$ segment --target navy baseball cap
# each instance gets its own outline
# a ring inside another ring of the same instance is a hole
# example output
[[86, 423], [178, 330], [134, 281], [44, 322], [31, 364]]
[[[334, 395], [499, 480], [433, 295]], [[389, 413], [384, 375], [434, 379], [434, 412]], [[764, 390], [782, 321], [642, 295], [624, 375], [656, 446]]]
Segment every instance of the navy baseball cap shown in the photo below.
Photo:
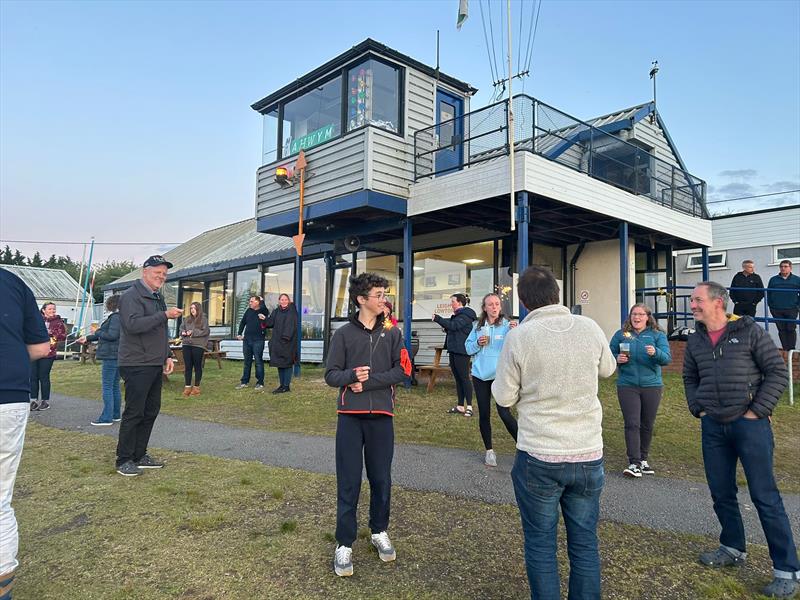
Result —
[[173, 268], [173, 264], [168, 261], [161, 255], [152, 255], [143, 263], [143, 267], [153, 267], [163, 265], [167, 266], [169, 269]]

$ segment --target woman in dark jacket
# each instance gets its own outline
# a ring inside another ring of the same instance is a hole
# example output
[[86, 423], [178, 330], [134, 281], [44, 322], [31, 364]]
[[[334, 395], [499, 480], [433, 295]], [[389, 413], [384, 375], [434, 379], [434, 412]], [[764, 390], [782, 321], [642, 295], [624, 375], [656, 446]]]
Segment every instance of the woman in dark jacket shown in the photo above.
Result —
[[[51, 302], [47, 302], [41, 306], [41, 313], [50, 337], [50, 351], [47, 357], [31, 362], [31, 368], [30, 387], [31, 411], [45, 410], [49, 409], [50, 387], [50, 374], [54, 361], [57, 356], [57, 345], [66, 339], [66, 325], [62, 318], [56, 314], [56, 305]], [[41, 402], [38, 402], [40, 388], [41, 390]]]
[[99, 418], [90, 423], [95, 426], [109, 426], [121, 419], [121, 402], [120, 377], [118, 365], [118, 351], [120, 332], [120, 323], [118, 311], [119, 301], [119, 295], [112, 295], [105, 302], [106, 310], [111, 313], [94, 334], [79, 338], [78, 343], [85, 344], [91, 342], [99, 342], [95, 357], [102, 362], [101, 376], [103, 399], [103, 410]]
[[434, 314], [432, 319], [446, 331], [445, 348], [448, 352], [450, 367], [456, 383], [457, 399], [457, 405], [447, 411], [452, 414], [462, 414], [470, 418], [473, 414], [472, 403], [472, 388], [470, 380], [470, 358], [465, 345], [467, 339], [472, 330], [472, 325], [477, 317], [475, 312], [467, 306], [469, 299], [464, 293], [451, 296], [451, 305], [454, 315], [448, 319]]
[[297, 351], [297, 337], [298, 317], [297, 312], [289, 296], [284, 293], [279, 295], [279, 306], [270, 314], [265, 323], [266, 328], [272, 328], [272, 333], [268, 343], [269, 355], [269, 365], [278, 369], [280, 385], [272, 392], [276, 394], [289, 392], [293, 367], [296, 361]]

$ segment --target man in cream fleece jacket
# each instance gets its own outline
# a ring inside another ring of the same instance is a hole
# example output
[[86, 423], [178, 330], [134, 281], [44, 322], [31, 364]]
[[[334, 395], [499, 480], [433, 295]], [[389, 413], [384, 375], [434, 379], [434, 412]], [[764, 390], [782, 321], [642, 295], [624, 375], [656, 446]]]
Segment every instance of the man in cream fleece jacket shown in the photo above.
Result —
[[600, 599], [600, 563], [596, 530], [599, 513], [599, 500], [604, 481], [602, 427], [602, 409], [598, 396], [598, 377], [608, 377], [615, 371], [615, 361], [603, 332], [595, 322], [586, 317], [573, 315], [559, 303], [558, 285], [550, 269], [534, 266], [527, 269], [519, 279], [518, 292], [521, 301], [530, 312], [517, 328], [508, 333], [499, 360], [492, 392], [498, 406], [517, 406], [519, 424], [516, 460], [511, 474], [524, 531], [526, 567], [533, 599], [547, 600], [560, 598], [560, 584], [556, 554], [556, 539], [560, 505], [567, 531], [570, 562], [569, 599]]

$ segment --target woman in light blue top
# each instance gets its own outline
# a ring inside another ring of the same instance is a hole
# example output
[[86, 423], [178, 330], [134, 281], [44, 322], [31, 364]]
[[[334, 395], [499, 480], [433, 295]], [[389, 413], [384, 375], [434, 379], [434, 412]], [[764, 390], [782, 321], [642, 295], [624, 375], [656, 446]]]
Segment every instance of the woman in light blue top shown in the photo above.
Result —
[[[510, 329], [517, 326], [502, 315], [500, 297], [492, 292], [483, 298], [480, 317], [474, 326], [465, 343], [466, 350], [472, 357], [471, 375], [478, 406], [480, 432], [486, 451], [485, 462], [486, 466], [496, 466], [496, 455], [493, 449], [490, 417], [491, 403], [491, 389], [495, 376], [498, 358], [502, 349], [506, 335]], [[508, 408], [497, 405], [497, 413], [516, 442], [517, 436], [517, 422]]]

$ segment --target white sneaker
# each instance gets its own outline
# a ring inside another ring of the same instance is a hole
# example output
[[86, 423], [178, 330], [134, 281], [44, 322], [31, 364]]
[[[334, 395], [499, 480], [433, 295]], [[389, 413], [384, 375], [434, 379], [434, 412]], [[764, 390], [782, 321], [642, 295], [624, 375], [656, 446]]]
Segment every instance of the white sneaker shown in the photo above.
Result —
[[654, 469], [650, 466], [646, 460], [642, 460], [640, 464], [640, 469], [643, 474], [655, 474]]
[[492, 449], [486, 450], [485, 461], [485, 465], [492, 467], [497, 467], [497, 460], [495, 451]]
[[380, 559], [385, 562], [390, 562], [396, 560], [396, 553], [393, 547], [386, 531], [380, 533], [371, 535], [371, 543], [378, 550]]
[[642, 478], [642, 472], [640, 468], [636, 463], [631, 463], [623, 472], [623, 474], [628, 477], [638, 478]]
[[352, 552], [352, 548], [344, 546], [337, 546], [334, 558], [334, 568], [336, 575], [341, 577], [353, 575]]

